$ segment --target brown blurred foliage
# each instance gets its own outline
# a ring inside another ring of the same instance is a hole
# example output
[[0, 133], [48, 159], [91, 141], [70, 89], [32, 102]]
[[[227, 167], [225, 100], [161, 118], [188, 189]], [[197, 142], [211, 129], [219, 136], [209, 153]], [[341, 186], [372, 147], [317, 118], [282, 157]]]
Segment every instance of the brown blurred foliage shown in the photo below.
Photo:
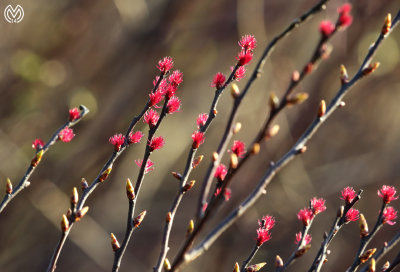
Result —
[[[21, 178], [33, 155], [31, 144], [36, 137], [45, 140], [67, 119], [67, 109], [84, 103], [91, 111], [90, 115], [74, 128], [77, 137], [70, 143], [58, 143], [52, 147], [32, 177], [30, 187], [17, 196], [0, 216], [0, 271], [44, 271], [60, 236], [59, 223], [69, 204], [68, 199], [73, 187], [78, 186], [82, 177], [91, 182], [113, 149], [107, 138], [115, 133], [125, 131], [132, 117], [139, 112], [146, 101], [157, 71], [154, 65], [165, 55], [174, 57], [175, 67], [184, 72], [184, 81], [178, 93], [183, 103], [180, 113], [168, 116], [158, 133], [166, 138], [166, 147], [152, 155], [156, 170], [146, 175], [136, 212], [146, 209], [148, 214], [139, 229], [134, 232], [120, 271], [150, 271], [158, 258], [165, 215], [178, 187], [177, 181], [168, 173], [183, 170], [197, 114], [208, 111], [214, 92], [210, 86], [213, 75], [220, 71], [228, 75], [238, 49], [237, 41], [243, 34], [254, 34], [258, 41], [255, 58], [259, 57], [267, 43], [296, 17], [314, 5], [317, 1], [272, 0], [202, 1], [164, 0], [62, 1], [37, 0], [31, 1], [10, 1], [12, 5], [21, 4], [26, 14], [21, 24], [10, 24], [1, 19], [0, 64], [0, 183], [3, 187], [8, 176], [15, 184]], [[271, 271], [277, 253], [285, 260], [294, 248], [294, 234], [302, 228], [295, 215], [314, 196], [327, 198], [327, 211], [319, 215], [311, 231], [313, 242], [312, 249], [289, 270], [302, 271], [309, 267], [322, 239], [323, 232], [328, 230], [341, 202], [338, 192], [346, 186], [366, 190], [358, 206], [372, 225], [381, 204], [375, 192], [383, 184], [399, 186], [399, 160], [400, 115], [398, 104], [400, 98], [399, 29], [396, 29], [380, 49], [375, 59], [382, 64], [376, 73], [361, 81], [345, 99], [347, 105], [334, 114], [311, 141], [305, 154], [297, 158], [276, 177], [267, 194], [254, 208], [235, 223], [206, 254], [188, 266], [182, 271], [231, 271], [235, 262], [242, 262], [250, 252], [256, 235], [257, 219], [268, 213], [277, 217], [277, 226], [272, 231], [272, 240], [262, 247], [255, 261], [267, 261], [268, 265], [262, 271]], [[320, 99], [330, 100], [339, 88], [339, 65], [344, 64], [352, 76], [368, 48], [377, 36], [387, 12], [397, 13], [398, 2], [389, 0], [373, 1], [354, 1], [353, 9], [354, 21], [350, 28], [336, 35], [332, 41], [333, 53], [296, 90], [310, 93], [310, 98], [301, 105], [287, 109], [276, 121], [282, 129], [237, 176], [232, 187], [233, 197], [213, 220], [214, 225], [243, 199], [266, 170], [269, 162], [278, 159], [296, 140], [314, 117]], [[125, 192], [125, 178], [135, 179], [138, 169], [134, 161], [142, 156], [145, 147], [143, 143], [128, 150], [118, 161], [109, 179], [96, 190], [87, 203], [90, 207], [88, 215], [74, 227], [61, 255], [57, 271], [111, 271], [113, 257], [109, 237], [111, 231], [122, 240], [128, 207]], [[293, 70], [301, 68], [309, 57], [318, 39], [318, 24], [323, 19], [336, 20], [336, 9], [343, 1], [330, 1], [327, 9], [296, 30], [278, 46], [265, 66], [263, 75], [254, 85], [243, 103], [238, 120], [244, 125], [237, 138], [249, 142], [261, 126], [268, 110], [268, 95], [273, 90], [279, 97], [286, 88]], [[184, 238], [188, 222], [193, 217], [199, 187], [211, 153], [216, 147], [232, 102], [228, 91], [218, 105], [219, 113], [207, 135], [207, 141], [200, 151], [206, 158], [191, 176], [199, 181], [193, 190], [186, 195], [173, 229], [169, 259], [175, 254]], [[359, 236], [357, 224], [352, 223], [332, 242], [327, 271], [343, 271], [350, 264], [358, 246]], [[396, 226], [385, 226], [372, 246], [380, 246], [399, 230]], [[0, 6], [1, 12], [8, 3], [2, 2]], [[143, 132], [148, 129], [140, 123]], [[238, 84], [244, 86], [246, 78]]]

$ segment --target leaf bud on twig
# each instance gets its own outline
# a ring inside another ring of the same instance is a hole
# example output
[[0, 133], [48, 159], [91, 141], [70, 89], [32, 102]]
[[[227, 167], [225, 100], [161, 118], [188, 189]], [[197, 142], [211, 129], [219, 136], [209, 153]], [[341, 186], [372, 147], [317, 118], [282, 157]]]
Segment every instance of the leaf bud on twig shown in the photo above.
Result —
[[219, 157], [218, 153], [217, 152], [213, 152], [212, 157], [212, 161], [217, 161]]
[[236, 154], [234, 153], [232, 153], [230, 157], [230, 168], [235, 169], [237, 168], [238, 164], [238, 158]]
[[383, 25], [381, 33], [383, 34], [381, 35], [385, 35], [388, 34], [391, 28], [392, 22], [391, 15], [392, 14], [388, 13], [385, 19], [384, 25]]
[[31, 162], [31, 166], [36, 167], [39, 163], [41, 160], [44, 153], [44, 150], [42, 149], [38, 151], [35, 156], [32, 160]]
[[369, 233], [368, 226], [367, 222], [363, 214], [361, 213], [359, 217], [359, 221], [360, 233], [361, 237], [365, 237], [368, 236]]
[[195, 182], [195, 180], [192, 180], [188, 182], [183, 188], [183, 192], [187, 192], [188, 191], [194, 186]]
[[105, 181], [112, 170], [112, 166], [110, 166], [110, 167], [103, 171], [100, 176], [99, 178], [99, 182], [103, 182]]
[[344, 65], [341, 65], [340, 68], [340, 79], [342, 84], [348, 83], [348, 79], [349, 81], [348, 77], [347, 70]]
[[71, 219], [72, 211], [70, 207], [67, 212], [66, 217], [70, 220]]
[[308, 93], [302, 92], [301, 92], [297, 94], [293, 97], [289, 99], [288, 100], [288, 105], [294, 105], [303, 103], [306, 99], [307, 100], [309, 96]]
[[236, 262], [234, 268], [233, 272], [240, 272], [239, 264]]
[[116, 237], [112, 232], [111, 235], [111, 242], [112, 250], [115, 252], [119, 250], [120, 249], [120, 245]]
[[262, 263], [255, 264], [247, 267], [245, 271], [248, 272], [255, 272], [260, 270], [260, 269], [266, 265], [266, 262], [262, 262]]
[[132, 184], [129, 178], [126, 181], [126, 193], [129, 200], [134, 200], [135, 196], [134, 189]]
[[293, 71], [291, 80], [294, 82], [295, 82], [299, 81], [300, 77], [300, 73], [296, 70], [294, 71]]
[[275, 262], [275, 267], [283, 267], [284, 263], [283, 265], [283, 261], [282, 258], [278, 255], [276, 255]]
[[368, 269], [368, 272], [376, 272], [376, 262], [374, 258], [373, 257], [370, 261]]
[[85, 178], [82, 178], [81, 181], [81, 187], [82, 191], [86, 190], [88, 188], [88, 184]]
[[274, 125], [269, 127], [268, 127], [267, 131], [266, 131], [264, 139], [267, 140], [277, 135], [280, 129], [280, 126], [277, 124]]
[[259, 153], [260, 149], [260, 144], [256, 143], [254, 143], [251, 150], [251, 154], [255, 155]]
[[238, 98], [240, 96], [240, 92], [239, 88], [237, 84], [233, 83], [231, 87], [231, 94], [234, 99]]
[[201, 155], [199, 156], [193, 160], [192, 167], [195, 168], [200, 164], [204, 157], [205, 156]]
[[166, 222], [169, 223], [170, 223], [170, 222], [172, 219], [172, 213], [170, 212], [168, 212], [166, 216]]
[[69, 228], [69, 222], [65, 214], [62, 215], [61, 225], [61, 229], [64, 234]]
[[75, 206], [77, 204], [79, 196], [78, 197], [78, 192], [76, 187], [73, 187], [72, 193], [70, 201], [72, 206]]
[[360, 262], [363, 263], [367, 262], [372, 256], [376, 251], [376, 248], [371, 248], [373, 249], [370, 249], [364, 252], [359, 258]]
[[233, 134], [237, 134], [240, 130], [242, 126], [243, 125], [239, 122], [237, 122], [233, 128]]
[[340, 206], [337, 212], [337, 217], [340, 218], [344, 215], [344, 206], [342, 206], [344, 205]]
[[13, 190], [13, 187], [10, 179], [8, 177], [6, 180], [6, 194], [11, 194]]
[[386, 261], [384, 265], [382, 267], [382, 271], [386, 271], [390, 266], [390, 262], [388, 261]]
[[311, 244], [306, 244], [308, 245], [301, 246], [297, 252], [296, 251], [295, 257], [298, 258], [296, 257], [301, 257], [303, 255], [311, 248]]
[[365, 76], [370, 74], [374, 72], [380, 65], [380, 63], [378, 62], [376, 62], [372, 64], [367, 65], [369, 66], [365, 68], [362, 71], [362, 75]]
[[194, 221], [192, 220], [190, 220], [188, 226], [186, 234], [187, 236], [191, 234], [193, 232], [194, 228]]
[[142, 211], [133, 221], [134, 227], [139, 227], [139, 226], [143, 220], [146, 214], [146, 210], [144, 211]]
[[81, 219], [85, 216], [89, 209], [89, 208], [90, 207], [86, 206], [84, 207], [76, 213], [76, 216], [75, 221], [79, 221]]
[[318, 113], [318, 117], [320, 117], [320, 118], [324, 116], [326, 112], [326, 105], [325, 100], [321, 100], [320, 105], [319, 103]]
[[271, 92], [269, 99], [269, 103], [270, 105], [271, 111], [274, 111], [278, 109], [279, 105], [279, 99], [275, 93]]
[[181, 180], [182, 179], [182, 175], [179, 173], [175, 172], [171, 172], [171, 173], [176, 179]]
[[164, 261], [164, 269], [167, 271], [171, 270], [171, 266], [170, 262], [168, 258], [165, 258]]

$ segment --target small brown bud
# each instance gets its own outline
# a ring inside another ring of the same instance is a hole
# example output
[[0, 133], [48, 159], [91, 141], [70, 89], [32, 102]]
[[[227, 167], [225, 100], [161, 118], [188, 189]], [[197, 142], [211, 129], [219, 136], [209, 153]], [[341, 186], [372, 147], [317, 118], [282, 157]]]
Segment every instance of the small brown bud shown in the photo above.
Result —
[[6, 194], [11, 194], [13, 190], [13, 187], [10, 179], [8, 177], [6, 180]]
[[262, 263], [255, 264], [247, 267], [245, 271], [248, 272], [255, 272], [260, 270], [260, 269], [266, 265], [266, 262], [262, 262]]
[[236, 99], [238, 96], [239, 98], [240, 92], [239, 88], [237, 84], [233, 83], [231, 86], [231, 94], [234, 99]]
[[176, 179], [181, 180], [182, 179], [182, 175], [179, 173], [175, 172], [171, 172], [171, 173]]
[[278, 109], [279, 105], [280, 101], [279, 103], [279, 98], [277, 97], [275, 93], [271, 92], [269, 99], [269, 103], [270, 105], [271, 111], [273, 111], [277, 109]]
[[319, 103], [318, 113], [318, 117], [320, 117], [320, 118], [324, 116], [326, 112], [326, 105], [325, 100], [321, 100], [320, 105]]
[[186, 192], [190, 190], [194, 186], [195, 182], [195, 180], [192, 180], [188, 182], [183, 188], [183, 192]]
[[69, 208], [66, 215], [67, 219], [69, 219], [70, 221], [72, 213], [72, 210]]
[[215, 116], [219, 113], [218, 112], [215, 108], [213, 111], [214, 116]]
[[82, 191], [86, 190], [88, 188], [88, 184], [85, 178], [82, 178], [81, 181], [81, 187]]
[[86, 206], [84, 207], [76, 213], [75, 221], [79, 221], [81, 219], [85, 216], [89, 209], [89, 208], [90, 207]]
[[374, 258], [373, 257], [370, 261], [368, 269], [368, 272], [376, 272], [376, 262]]
[[255, 155], [259, 153], [260, 149], [260, 145], [258, 143], [254, 143], [251, 150], [251, 154]]
[[313, 63], [309, 62], [311, 63], [308, 63], [304, 69], [304, 73], [306, 74], [310, 74], [313, 70], [314, 67], [312, 66], [314, 66]]
[[230, 166], [232, 169], [236, 169], [238, 165], [238, 158], [236, 154], [235, 153], [231, 153], [230, 160]]
[[233, 272], [240, 272], [240, 268], [238, 263], [236, 261]]
[[120, 249], [120, 245], [116, 237], [112, 232], [111, 234], [111, 245], [114, 252], [118, 251]]
[[385, 271], [390, 267], [390, 262], [388, 261], [387, 260], [383, 266], [382, 265], [382, 270]]
[[239, 122], [237, 122], [233, 128], [233, 134], [237, 134], [240, 130], [242, 126], [243, 125]]
[[282, 259], [278, 254], [275, 259], [275, 267], [283, 267], [284, 264]]
[[201, 155], [199, 156], [193, 160], [192, 167], [195, 168], [200, 164], [204, 157], [205, 156]]
[[98, 177], [99, 182], [103, 182], [105, 181], [112, 170], [112, 166], [110, 166], [110, 167], [103, 171], [99, 178]]
[[340, 101], [339, 106], [339, 107], [343, 107], [347, 104], [343, 101]]
[[165, 258], [164, 261], [164, 269], [167, 271], [171, 270], [171, 266], [170, 262], [168, 258]]
[[340, 68], [340, 79], [342, 84], [344, 84], [348, 82], [348, 76], [347, 71], [344, 65], [341, 65]]
[[363, 263], [367, 262], [372, 256], [376, 251], [376, 248], [371, 248], [373, 249], [370, 249], [364, 252], [359, 258], [360, 262]]
[[31, 164], [34, 168], [35, 167], [38, 165], [41, 160], [44, 153], [44, 150], [42, 149], [38, 151], [33, 159], [32, 159]]
[[64, 234], [69, 228], [69, 222], [65, 214], [62, 215], [61, 225], [61, 229]]
[[299, 81], [300, 77], [300, 73], [296, 70], [294, 72], [293, 70], [292, 77], [292, 81], [295, 82]]
[[139, 227], [139, 226], [143, 220], [146, 214], [146, 210], [144, 211], [142, 211], [133, 221], [134, 228], [135, 227]]
[[217, 161], [219, 157], [218, 153], [217, 152], [213, 152], [212, 157], [212, 161]]
[[71, 205], [75, 206], [77, 203], [79, 198], [77, 188], [75, 187], [73, 187], [71, 198], [70, 200], [71, 204]]
[[321, 53], [321, 58], [325, 60], [328, 59], [331, 54], [331, 53], [333, 49], [333, 47], [332, 46], [328, 44], [324, 44], [321, 48], [320, 55]]
[[126, 181], [126, 193], [129, 200], [134, 200], [135, 196], [134, 189], [132, 184], [129, 178]]
[[170, 212], [168, 212], [166, 216], [166, 222], [169, 223], [172, 219], [172, 213]]
[[361, 213], [359, 217], [359, 221], [360, 233], [361, 237], [365, 237], [368, 236], [369, 233], [368, 226], [367, 222], [363, 214]]
[[288, 105], [294, 105], [303, 103], [304, 101], [308, 99], [309, 95], [310, 94], [303, 92], [301, 92], [297, 94], [293, 97], [288, 100]]
[[340, 207], [337, 212], [337, 217], [340, 218], [344, 215], [344, 206], [343, 205], [341, 206]]
[[188, 235], [192, 233], [194, 229], [194, 222], [193, 220], [189, 220], [191, 221], [189, 222], [187, 230], [186, 235]]
[[311, 247], [311, 244], [306, 244], [308, 245], [305, 245], [299, 248], [299, 249], [296, 253], [295, 255], [297, 257], [295, 258], [300, 257], [306, 253]]
[[382, 35], [386, 35], [390, 31], [392, 24], [391, 14], [389, 13], [388, 13], [385, 19], [384, 26], [383, 24], [382, 31], [381, 30], [382, 34]]
[[303, 146], [297, 150], [297, 154], [302, 154], [306, 152], [307, 150], [307, 146]]
[[280, 129], [280, 126], [277, 124], [274, 125], [269, 127], [268, 127], [267, 131], [266, 131], [264, 139], [267, 140], [277, 135]]
[[363, 76], [369, 75], [370, 74], [374, 72], [380, 65], [380, 63], [378, 62], [376, 62], [372, 64], [369, 64], [369, 66], [363, 69], [362, 72]]

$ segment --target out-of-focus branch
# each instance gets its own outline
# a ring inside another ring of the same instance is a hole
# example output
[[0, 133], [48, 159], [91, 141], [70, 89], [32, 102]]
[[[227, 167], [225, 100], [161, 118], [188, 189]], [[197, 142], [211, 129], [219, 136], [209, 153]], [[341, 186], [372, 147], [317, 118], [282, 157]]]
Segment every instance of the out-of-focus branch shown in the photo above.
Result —
[[[27, 170], [25, 174], [18, 184], [14, 189], [9, 189], [6, 193], [0, 205], [0, 214], [13, 198], [20, 193], [23, 189], [27, 188], [30, 184], [28, 180], [40, 162], [43, 156], [48, 150], [49, 148], [59, 140], [59, 133], [66, 128], [70, 128], [79, 122], [89, 111], [85, 106], [81, 105], [79, 106], [80, 113], [79, 118], [73, 120], [69, 120], [58, 129], [57, 130], [46, 144], [36, 152], [36, 154]], [[10, 181], [8, 186], [11, 186]]]

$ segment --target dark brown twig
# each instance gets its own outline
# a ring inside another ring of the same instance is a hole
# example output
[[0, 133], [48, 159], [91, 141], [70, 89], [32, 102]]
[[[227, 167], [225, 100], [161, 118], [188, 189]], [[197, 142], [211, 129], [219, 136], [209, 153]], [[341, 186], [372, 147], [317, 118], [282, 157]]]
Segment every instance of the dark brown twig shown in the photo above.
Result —
[[[80, 108], [80, 117], [73, 121], [68, 121], [64, 124], [58, 129], [56, 131], [50, 139], [44, 146], [44, 147], [36, 152], [36, 156], [34, 159], [36, 163], [31, 163], [27, 170], [25, 174], [18, 184], [12, 191], [10, 194], [5, 194], [4, 198], [0, 204], [0, 214], [13, 198], [20, 193], [23, 189], [27, 188], [30, 184], [28, 180], [35, 170], [40, 162], [42, 157], [48, 150], [52, 145], [56, 143], [59, 138], [59, 134], [63, 129], [72, 127], [80, 121], [90, 111], [84, 106], [80, 104], [79, 110]], [[36, 159], [40, 152], [40, 159]]]

